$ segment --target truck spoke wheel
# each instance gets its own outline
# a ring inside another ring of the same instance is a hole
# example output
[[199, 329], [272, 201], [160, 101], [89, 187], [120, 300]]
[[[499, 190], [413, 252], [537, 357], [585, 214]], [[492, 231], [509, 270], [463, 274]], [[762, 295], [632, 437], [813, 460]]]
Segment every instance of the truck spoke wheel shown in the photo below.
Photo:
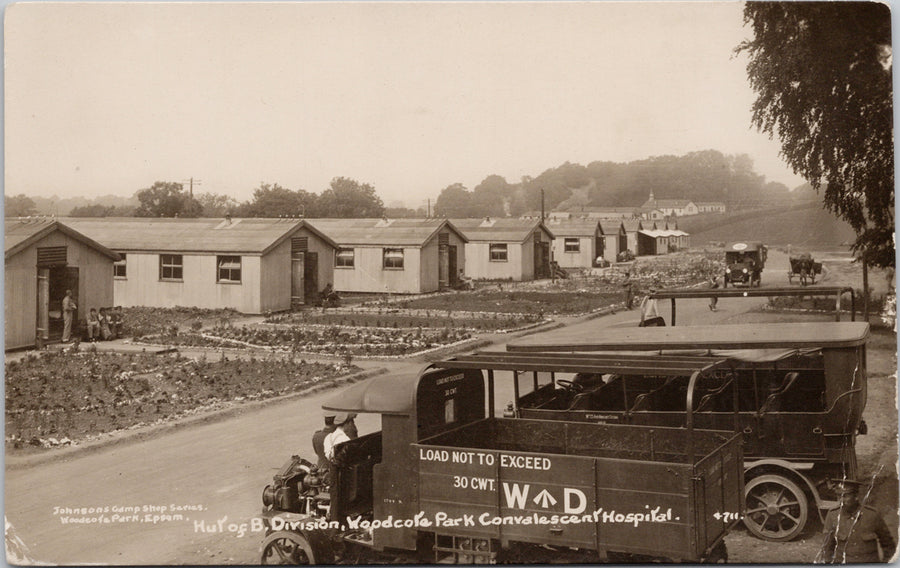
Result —
[[265, 565], [311, 565], [317, 563], [311, 546], [301, 534], [285, 531], [279, 531], [266, 538], [263, 544], [260, 564]]
[[745, 492], [745, 508], [744, 523], [748, 530], [757, 537], [772, 541], [789, 541], [799, 536], [806, 524], [808, 516], [808, 500], [803, 490], [790, 480], [779, 475], [764, 475], [751, 479], [747, 484]]

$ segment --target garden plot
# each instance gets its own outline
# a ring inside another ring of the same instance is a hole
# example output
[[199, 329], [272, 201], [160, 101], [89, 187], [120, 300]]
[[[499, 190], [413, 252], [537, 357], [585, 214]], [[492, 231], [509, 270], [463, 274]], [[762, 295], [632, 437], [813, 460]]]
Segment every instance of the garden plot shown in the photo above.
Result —
[[723, 273], [724, 267], [719, 253], [682, 252], [656, 257], [642, 257], [631, 263], [622, 264], [606, 270], [602, 274], [553, 281], [519, 282], [498, 282], [488, 285], [481, 283], [478, 290], [410, 299], [398, 299], [390, 305], [411, 310], [467, 310], [484, 312], [524, 314], [541, 318], [547, 315], [579, 315], [622, 302], [624, 298], [623, 286], [627, 274], [635, 289], [636, 294], [643, 293], [652, 288], [660, 289], [690, 286], [704, 282]]
[[253, 324], [240, 326], [222, 325], [203, 332], [197, 331], [159, 335], [142, 338], [141, 342], [170, 346], [251, 349], [265, 349], [299, 354], [338, 355], [350, 360], [356, 356], [398, 356], [409, 355], [462, 342], [472, 338], [472, 333], [463, 329], [453, 328], [432, 329], [370, 328], [331, 326], [320, 328], [305, 326], [272, 326], [264, 324]]
[[205, 309], [189, 307], [161, 308], [137, 307], [123, 308], [124, 321], [123, 328], [123, 336], [127, 337], [140, 338], [146, 336], [176, 332], [181, 329], [199, 329], [209, 325], [226, 323], [240, 316], [234, 309]]
[[30, 356], [6, 364], [6, 450], [66, 445], [91, 439], [101, 434], [152, 424], [237, 402], [268, 398], [332, 383], [335, 378], [360, 369], [343, 363], [294, 362], [283, 358], [232, 360], [223, 357], [218, 361], [194, 360], [178, 356], [162, 357], [146, 354], [129, 354], [59, 351]]
[[402, 309], [397, 305], [388, 304], [384, 306], [351, 308], [339, 308], [325, 311], [309, 310], [271, 315], [266, 318], [265, 323], [277, 325], [296, 324], [319, 327], [330, 326], [392, 329], [445, 328], [468, 330], [474, 332], [505, 332], [517, 330], [541, 322], [541, 317], [536, 314], [502, 313], [481, 313], [468, 309], [462, 310], [444, 309], [438, 310], [416, 309]]

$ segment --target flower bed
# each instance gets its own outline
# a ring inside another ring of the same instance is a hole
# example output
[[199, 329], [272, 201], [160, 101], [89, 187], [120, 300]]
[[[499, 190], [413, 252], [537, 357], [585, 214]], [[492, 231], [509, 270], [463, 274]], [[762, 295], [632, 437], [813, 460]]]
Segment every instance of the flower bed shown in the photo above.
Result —
[[445, 328], [492, 332], [516, 329], [542, 321], [537, 314], [476, 314], [469, 311], [454, 313], [450, 310], [444, 310], [431, 312], [426, 310], [405, 310], [401, 312], [397, 309], [393, 312], [382, 309], [360, 309], [325, 312], [313, 311], [303, 311], [271, 315], [264, 320], [268, 324], [299, 324], [325, 326], [407, 329], [428, 328]]
[[241, 315], [233, 309], [205, 309], [189, 307], [163, 308], [141, 307], [123, 308], [123, 336], [137, 338], [149, 335], [164, 333], [188, 328], [195, 329], [214, 323], [223, 323]]
[[439, 329], [347, 328], [336, 326], [329, 326], [323, 329], [316, 329], [302, 326], [291, 326], [280, 328], [257, 326], [217, 326], [205, 333], [191, 332], [147, 337], [142, 340], [151, 343], [176, 346], [195, 347], [228, 347], [245, 348], [252, 347], [271, 348], [290, 352], [335, 355], [394, 356], [408, 354], [454, 343], [471, 338], [471, 333], [463, 330], [449, 328]]
[[360, 369], [345, 364], [295, 363], [282, 359], [221, 360], [217, 361], [193, 360], [181, 357], [160, 357], [147, 354], [88, 353], [51, 352], [6, 364], [6, 443], [8, 449], [65, 445], [104, 433], [156, 422], [228, 402], [268, 398], [304, 389]]
[[545, 314], [573, 315], [585, 313], [623, 301], [624, 293], [622, 286], [628, 272], [638, 294], [653, 288], [659, 289], [688, 286], [709, 280], [713, 276], [720, 276], [725, 270], [720, 258], [721, 254], [685, 252], [662, 256], [642, 257], [630, 264], [617, 266], [599, 275], [557, 280], [552, 283], [546, 281], [532, 282], [498, 282], [495, 287], [486, 287], [473, 291], [398, 300], [390, 304], [399, 308], [418, 310], [422, 309], [527, 314], [535, 315], [539, 318]]

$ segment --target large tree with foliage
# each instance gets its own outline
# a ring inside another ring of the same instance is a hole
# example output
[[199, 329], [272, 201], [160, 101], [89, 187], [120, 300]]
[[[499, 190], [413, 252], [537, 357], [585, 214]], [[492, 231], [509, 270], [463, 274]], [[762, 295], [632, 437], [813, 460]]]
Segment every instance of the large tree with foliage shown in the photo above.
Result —
[[201, 217], [222, 217], [227, 214], [231, 214], [238, 208], [238, 203], [233, 197], [225, 195], [212, 193], [202, 193], [195, 198], [202, 208]]
[[139, 191], [136, 195], [140, 203], [134, 214], [138, 217], [198, 217], [202, 211], [202, 207], [198, 202], [185, 192], [181, 183], [156, 181], [151, 187]]
[[749, 56], [748, 73], [751, 86], [757, 94], [751, 119], [757, 128], [781, 139], [783, 156], [796, 172], [804, 177], [823, 195], [826, 207], [850, 223], [858, 234], [855, 251], [877, 266], [894, 266], [894, 174], [892, 113], [891, 19], [889, 5], [877, 2], [746, 2], [743, 19], [753, 30], [753, 39], [743, 42], [736, 50]]
[[238, 207], [235, 211], [237, 216], [246, 217], [257, 217], [276, 218], [285, 216], [294, 217], [304, 216], [309, 217], [316, 216], [314, 211], [317, 195], [303, 190], [294, 191], [276, 184], [261, 183], [259, 187], [254, 190], [252, 199]]
[[337, 177], [332, 180], [329, 187], [320, 194], [317, 201], [319, 215], [326, 217], [353, 218], [365, 218], [380, 217], [384, 214], [385, 208], [381, 198], [376, 194], [373, 186], [343, 177]]
[[11, 196], [5, 196], [4, 213], [6, 217], [17, 217], [28, 216], [37, 214], [37, 210], [35, 202], [29, 197], [23, 194]]
[[462, 183], [454, 183], [441, 190], [435, 203], [434, 210], [435, 215], [439, 217], [451, 217], [464, 218], [472, 216], [477, 217], [478, 215], [473, 206], [472, 194]]

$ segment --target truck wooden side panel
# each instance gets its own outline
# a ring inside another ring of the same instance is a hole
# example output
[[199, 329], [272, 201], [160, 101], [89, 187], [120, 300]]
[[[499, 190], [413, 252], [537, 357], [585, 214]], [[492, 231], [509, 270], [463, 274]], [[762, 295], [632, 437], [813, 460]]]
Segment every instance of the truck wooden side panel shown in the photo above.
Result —
[[[513, 419], [486, 419], [414, 444], [418, 459], [419, 506], [427, 518], [446, 520], [434, 530], [442, 534], [644, 554], [696, 561], [723, 536], [726, 529], [736, 520], [741, 506], [742, 463], [738, 436], [728, 433], [694, 430], [696, 456], [691, 460], [685, 429]], [[725, 519], [724, 512], [731, 512], [735, 518]]]

